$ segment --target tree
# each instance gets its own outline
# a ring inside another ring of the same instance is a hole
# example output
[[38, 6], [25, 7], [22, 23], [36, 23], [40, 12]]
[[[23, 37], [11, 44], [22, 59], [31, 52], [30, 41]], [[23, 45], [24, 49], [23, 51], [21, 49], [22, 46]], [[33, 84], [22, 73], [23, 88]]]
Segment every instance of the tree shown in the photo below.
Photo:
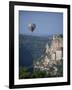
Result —
[[32, 75], [32, 78], [45, 78], [46, 76], [46, 72], [44, 71], [36, 70], [38, 71], [34, 71]]
[[19, 77], [20, 79], [29, 78], [30, 76], [30, 72], [28, 72], [28, 69], [24, 67], [20, 67], [19, 72]]

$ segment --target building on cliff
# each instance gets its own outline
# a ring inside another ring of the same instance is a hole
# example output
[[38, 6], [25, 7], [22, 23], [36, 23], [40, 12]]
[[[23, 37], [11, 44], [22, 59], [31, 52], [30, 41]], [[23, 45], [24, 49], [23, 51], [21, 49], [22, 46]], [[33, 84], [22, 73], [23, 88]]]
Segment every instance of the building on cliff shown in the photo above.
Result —
[[[51, 40], [51, 45], [49, 46], [47, 42], [45, 48], [44, 53], [41, 57], [39, 61], [42, 63], [41, 67], [42, 65], [43, 69], [45, 68], [46, 69], [47, 68], [48, 70], [48, 67], [53, 65], [54, 64], [55, 64], [61, 60], [63, 59], [63, 38], [60, 37], [56, 35], [54, 35], [52, 41]], [[39, 69], [40, 67], [38, 63]]]

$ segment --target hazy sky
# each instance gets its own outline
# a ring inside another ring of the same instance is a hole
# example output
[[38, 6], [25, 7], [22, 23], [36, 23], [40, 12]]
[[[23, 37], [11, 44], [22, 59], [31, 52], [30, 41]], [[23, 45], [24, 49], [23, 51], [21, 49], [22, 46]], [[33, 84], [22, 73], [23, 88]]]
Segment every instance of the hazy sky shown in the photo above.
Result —
[[[29, 35], [42, 36], [47, 36], [53, 34], [62, 34], [63, 32], [63, 13], [57, 13], [53, 12], [55, 13], [51, 12], [45, 12], [31, 11], [19, 11], [19, 29], [21, 34]], [[34, 32], [31, 32], [28, 27], [29, 22], [30, 23], [32, 23], [36, 24], [36, 30], [35, 28]]]

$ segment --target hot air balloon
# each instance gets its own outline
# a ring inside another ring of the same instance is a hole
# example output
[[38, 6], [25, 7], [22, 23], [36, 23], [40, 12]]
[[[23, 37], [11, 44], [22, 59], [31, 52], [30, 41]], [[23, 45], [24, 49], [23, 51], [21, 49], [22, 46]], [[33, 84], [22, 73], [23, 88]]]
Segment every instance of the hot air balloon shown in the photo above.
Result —
[[28, 26], [29, 30], [32, 32], [35, 30], [36, 26], [35, 24], [31, 23], [29, 23]]

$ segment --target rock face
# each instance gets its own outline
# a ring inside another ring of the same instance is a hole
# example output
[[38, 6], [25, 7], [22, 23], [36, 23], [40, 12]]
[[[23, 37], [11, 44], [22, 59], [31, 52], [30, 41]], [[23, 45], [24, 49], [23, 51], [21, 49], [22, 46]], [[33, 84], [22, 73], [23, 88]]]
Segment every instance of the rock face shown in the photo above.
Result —
[[[63, 58], [63, 38], [57, 36], [53, 36], [53, 38], [51, 42], [51, 43], [50, 47], [47, 42], [45, 48], [44, 53], [41, 57], [43, 57], [39, 59], [41, 60], [39, 61], [41, 64], [42, 65], [38, 64], [37, 69], [39, 65], [39, 68], [42, 68], [40, 66], [44, 67], [43, 68], [43, 71], [45, 69], [49, 70], [47, 69], [52, 66], [57, 64], [57, 62], [60, 62]], [[55, 69], [56, 71], [56, 67], [54, 67]]]

